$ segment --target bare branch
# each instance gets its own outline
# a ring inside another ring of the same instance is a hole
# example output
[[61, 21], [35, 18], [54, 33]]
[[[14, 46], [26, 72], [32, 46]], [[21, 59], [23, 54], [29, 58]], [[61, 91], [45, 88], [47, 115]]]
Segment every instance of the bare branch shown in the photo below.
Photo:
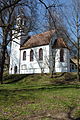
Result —
[[22, 0], [15, 0], [14, 2], [8, 5], [8, 4], [3, 7], [4, 8], [0, 9], [0, 13], [6, 9], [16, 5], [17, 4]]

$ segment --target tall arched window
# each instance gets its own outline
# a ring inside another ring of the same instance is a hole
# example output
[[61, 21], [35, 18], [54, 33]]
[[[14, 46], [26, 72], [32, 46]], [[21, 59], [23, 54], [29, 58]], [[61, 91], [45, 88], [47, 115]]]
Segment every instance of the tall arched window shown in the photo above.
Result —
[[26, 51], [24, 51], [23, 54], [23, 60], [26, 60]]
[[21, 18], [20, 23], [21, 26], [23, 22]]
[[30, 52], [30, 61], [33, 61], [34, 59], [34, 53], [32, 49]]
[[17, 72], [17, 66], [15, 66], [14, 69], [14, 74], [18, 73]]
[[60, 62], [64, 62], [64, 50], [62, 48], [60, 51]]
[[39, 60], [43, 60], [43, 49], [41, 47], [39, 50]]
[[26, 20], [24, 20], [24, 24], [26, 27]]

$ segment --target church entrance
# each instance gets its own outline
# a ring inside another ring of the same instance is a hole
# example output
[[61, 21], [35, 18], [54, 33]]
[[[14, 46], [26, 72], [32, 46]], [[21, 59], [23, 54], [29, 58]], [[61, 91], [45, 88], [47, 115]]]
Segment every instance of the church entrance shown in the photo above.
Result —
[[14, 74], [18, 73], [17, 72], [17, 66], [15, 66], [14, 69]]

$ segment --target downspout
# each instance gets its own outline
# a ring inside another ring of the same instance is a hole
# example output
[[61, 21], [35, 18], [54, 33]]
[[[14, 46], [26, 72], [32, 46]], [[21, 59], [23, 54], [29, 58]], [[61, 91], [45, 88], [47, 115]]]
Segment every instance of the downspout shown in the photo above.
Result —
[[20, 73], [20, 69], [21, 57], [21, 50], [20, 48], [20, 52], [19, 61], [19, 75]]

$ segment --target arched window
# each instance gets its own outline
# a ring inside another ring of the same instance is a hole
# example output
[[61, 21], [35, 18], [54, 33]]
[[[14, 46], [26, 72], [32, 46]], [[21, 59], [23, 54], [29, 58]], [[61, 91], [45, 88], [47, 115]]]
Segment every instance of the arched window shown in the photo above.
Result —
[[12, 67], [11, 70], [12, 72]]
[[17, 22], [18, 26], [20, 24], [20, 20], [18, 20]]
[[39, 50], [39, 60], [43, 60], [43, 49], [41, 47]]
[[26, 26], [26, 20], [24, 20], [24, 26]]
[[33, 61], [34, 59], [34, 53], [32, 49], [30, 52], [30, 61]]
[[24, 51], [23, 54], [23, 60], [26, 60], [26, 51]]
[[60, 51], [60, 62], [64, 62], [64, 50], [62, 48]]
[[14, 74], [18, 73], [17, 72], [17, 66], [15, 66], [14, 69]]
[[21, 18], [20, 24], [21, 26], [23, 22]]
[[74, 65], [72, 63], [72, 68], [74, 71]]

